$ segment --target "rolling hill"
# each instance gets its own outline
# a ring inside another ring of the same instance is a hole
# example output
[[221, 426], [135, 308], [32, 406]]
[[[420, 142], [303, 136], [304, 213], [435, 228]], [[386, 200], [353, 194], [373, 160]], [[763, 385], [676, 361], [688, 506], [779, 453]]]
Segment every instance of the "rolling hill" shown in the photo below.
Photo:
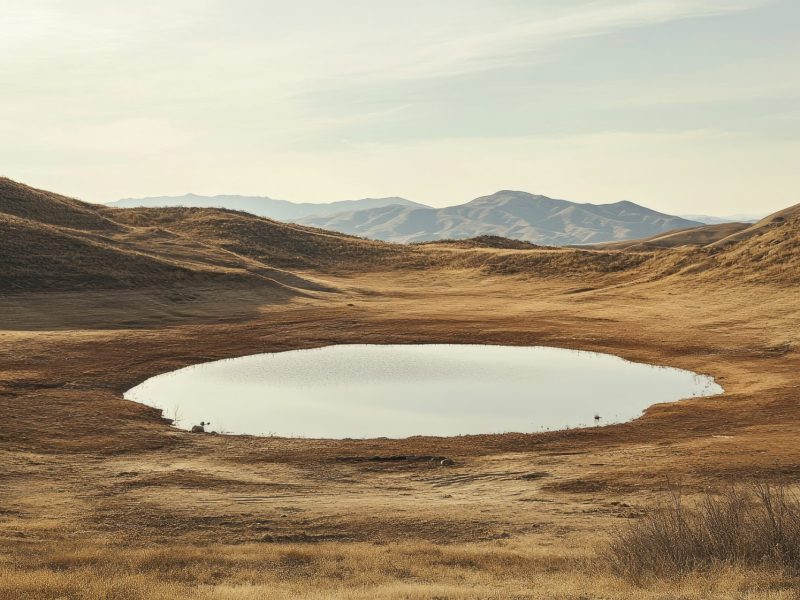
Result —
[[[333, 279], [373, 272], [405, 273], [414, 278], [441, 270], [499, 275], [567, 278], [585, 282], [596, 277], [603, 285], [684, 276], [797, 284], [800, 280], [800, 204], [752, 224], [729, 224], [682, 229], [631, 242], [574, 247], [544, 247], [518, 240], [488, 235], [418, 244], [399, 244], [370, 240], [298, 224], [284, 223], [246, 213], [223, 209], [182, 207], [116, 209], [79, 201], [0, 178], [0, 290], [8, 292], [73, 291], [99, 289], [250, 289], [282, 298], [334, 291]], [[571, 228], [561, 236], [588, 237], [599, 235], [588, 227], [592, 226], [608, 235], [630, 235], [638, 230], [673, 226], [678, 219], [626, 203], [607, 205], [580, 205], [517, 193], [507, 193], [469, 202], [469, 212], [483, 212], [484, 219], [497, 219], [499, 214], [536, 217], [554, 227]]]
[[258, 286], [288, 295], [326, 288], [325, 284], [311, 278], [297, 275], [287, 269], [313, 265], [322, 270], [344, 263], [352, 256], [360, 260], [372, 253], [384, 251], [383, 244], [226, 210], [197, 208], [115, 209], [84, 202], [27, 186], [5, 178], [0, 179], [0, 291], [51, 291], [179, 286]]
[[769, 215], [754, 223], [747, 222], [731, 223], [727, 222], [671, 231], [646, 238], [585, 245], [576, 245], [576, 247], [609, 250], [647, 250], [673, 248], [688, 246], [717, 250], [735, 243], [749, 241], [771, 231], [784, 224], [796, 225], [800, 219], [800, 203]]
[[226, 195], [204, 196], [193, 194], [188, 194], [181, 196], [171, 196], [140, 198], [127, 198], [108, 203], [107, 206], [118, 208], [152, 208], [173, 207], [218, 208], [247, 212], [260, 216], [283, 221], [295, 221], [301, 218], [313, 216], [328, 216], [343, 212], [361, 210], [370, 210], [390, 206], [400, 206], [418, 208], [428, 208], [427, 206], [398, 197], [376, 198], [368, 198], [356, 200], [347, 200], [324, 203], [298, 203], [261, 196]]
[[326, 217], [316, 216], [298, 219], [299, 223], [374, 239], [396, 242], [420, 242], [447, 239], [463, 239], [486, 235], [503, 237], [545, 245], [558, 246], [639, 238], [646, 237], [677, 229], [700, 226], [700, 223], [657, 212], [627, 201], [610, 204], [580, 204], [517, 191], [503, 191], [460, 205], [438, 209], [402, 206], [390, 206], [345, 212]]
[[610, 250], [639, 250], [671, 248], [686, 246], [695, 246], [702, 247], [720, 240], [732, 235], [750, 228], [750, 224], [744, 223], [720, 223], [671, 231], [642, 239], [627, 240], [586, 245], [576, 245], [576, 247]]

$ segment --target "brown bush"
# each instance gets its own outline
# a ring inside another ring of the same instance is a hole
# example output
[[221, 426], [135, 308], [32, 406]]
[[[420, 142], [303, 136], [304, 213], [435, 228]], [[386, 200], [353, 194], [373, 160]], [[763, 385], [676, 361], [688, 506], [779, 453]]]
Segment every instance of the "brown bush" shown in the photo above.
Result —
[[672, 577], [690, 572], [725, 566], [766, 567], [800, 573], [800, 501], [783, 487], [766, 484], [755, 484], [747, 487], [733, 487], [720, 494], [707, 493], [692, 507], [687, 506], [679, 491], [671, 491], [668, 501], [631, 525], [615, 531], [606, 556], [617, 574], [637, 582], [650, 577]]

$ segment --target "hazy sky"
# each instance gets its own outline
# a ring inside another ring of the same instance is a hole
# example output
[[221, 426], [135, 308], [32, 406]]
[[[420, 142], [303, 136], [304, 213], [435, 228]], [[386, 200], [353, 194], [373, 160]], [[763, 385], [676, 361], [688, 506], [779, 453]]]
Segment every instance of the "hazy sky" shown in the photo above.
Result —
[[0, 175], [92, 201], [144, 195], [242, 193], [307, 201], [397, 195], [443, 207], [502, 189], [518, 189], [579, 201], [603, 202], [630, 199], [668, 212], [768, 212], [800, 201], [800, 2], [796, 0], [186, 0], [0, 0]]

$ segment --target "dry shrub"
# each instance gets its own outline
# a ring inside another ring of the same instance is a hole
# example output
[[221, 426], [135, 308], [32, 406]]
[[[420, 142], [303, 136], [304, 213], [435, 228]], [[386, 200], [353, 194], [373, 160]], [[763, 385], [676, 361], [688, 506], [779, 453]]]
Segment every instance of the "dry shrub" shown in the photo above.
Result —
[[668, 501], [632, 524], [615, 532], [606, 556], [617, 574], [637, 582], [653, 577], [669, 577], [726, 566], [736, 566], [777, 569], [795, 574], [800, 573], [800, 501], [784, 487], [765, 484], [755, 484], [747, 487], [732, 487], [720, 494], [707, 493], [694, 506], [687, 506], [678, 490], [671, 491]]

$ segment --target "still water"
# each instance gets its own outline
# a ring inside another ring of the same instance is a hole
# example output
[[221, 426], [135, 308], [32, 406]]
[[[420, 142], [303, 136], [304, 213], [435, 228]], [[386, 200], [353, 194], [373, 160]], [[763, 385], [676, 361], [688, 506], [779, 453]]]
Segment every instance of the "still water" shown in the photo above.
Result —
[[481, 345], [431, 345], [338, 345], [321, 348], [254, 355], [196, 365], [150, 378], [124, 395], [128, 399], [161, 409], [165, 417], [175, 419], [178, 427], [188, 429], [202, 421], [212, 423], [207, 429], [225, 433], [333, 438], [406, 437], [416, 435], [448, 436], [465, 434], [536, 431], [593, 425], [597, 414], [601, 425], [635, 419], [648, 406], [690, 397], [716, 395], [724, 390], [710, 377], [683, 370], [630, 362], [612, 355], [554, 348]]

